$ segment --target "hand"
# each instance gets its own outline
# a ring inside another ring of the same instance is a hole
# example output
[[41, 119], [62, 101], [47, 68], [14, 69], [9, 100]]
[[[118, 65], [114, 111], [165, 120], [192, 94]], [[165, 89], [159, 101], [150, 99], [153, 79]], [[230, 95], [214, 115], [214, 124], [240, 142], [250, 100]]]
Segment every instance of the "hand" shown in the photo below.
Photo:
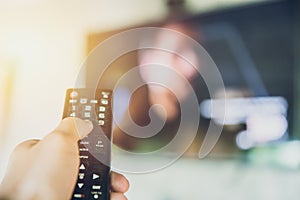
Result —
[[[76, 118], [65, 118], [54, 131], [49, 134], [42, 140], [30, 140], [22, 143], [17, 146], [11, 156], [7, 171], [0, 188], [0, 196], [11, 199], [30, 200], [36, 199], [51, 200], [66, 200], [70, 199], [77, 180], [79, 163], [79, 152], [77, 143], [79, 139], [83, 138], [92, 130], [93, 126], [91, 122], [87, 122]], [[129, 184], [127, 180], [123, 175], [113, 172], [111, 174], [111, 200], [123, 200], [127, 199], [124, 194], [129, 189]]]

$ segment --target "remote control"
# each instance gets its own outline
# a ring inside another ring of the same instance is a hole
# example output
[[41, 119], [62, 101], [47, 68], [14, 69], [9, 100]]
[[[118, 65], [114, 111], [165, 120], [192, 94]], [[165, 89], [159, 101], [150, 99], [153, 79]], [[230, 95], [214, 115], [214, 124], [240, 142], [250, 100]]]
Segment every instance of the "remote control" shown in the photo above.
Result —
[[78, 117], [82, 119], [89, 120], [93, 122], [94, 127], [92, 131], [89, 135], [78, 142], [80, 157], [80, 163], [78, 177], [72, 196], [72, 200], [85, 199], [92, 200], [90, 199], [109, 200], [110, 170], [111, 144], [112, 118], [112, 92], [108, 90], [79, 88], [77, 89], [68, 89], [66, 94], [63, 117]]

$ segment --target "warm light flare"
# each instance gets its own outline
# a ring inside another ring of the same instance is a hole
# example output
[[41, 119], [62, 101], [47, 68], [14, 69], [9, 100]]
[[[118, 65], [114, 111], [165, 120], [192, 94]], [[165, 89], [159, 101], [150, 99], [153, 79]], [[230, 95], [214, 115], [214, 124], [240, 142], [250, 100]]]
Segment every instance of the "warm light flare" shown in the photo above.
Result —
[[15, 71], [15, 65], [14, 61], [4, 61], [4, 59], [0, 59], [0, 146], [1, 146], [4, 140], [5, 135], [4, 135], [8, 120], [10, 111], [11, 99], [13, 88], [14, 79]]

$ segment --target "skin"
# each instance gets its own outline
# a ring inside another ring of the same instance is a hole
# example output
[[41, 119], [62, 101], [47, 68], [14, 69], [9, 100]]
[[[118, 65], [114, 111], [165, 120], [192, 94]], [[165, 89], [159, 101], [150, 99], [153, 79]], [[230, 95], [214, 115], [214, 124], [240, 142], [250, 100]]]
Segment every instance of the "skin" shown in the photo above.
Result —
[[[70, 199], [78, 176], [79, 154], [77, 142], [88, 134], [92, 130], [93, 126], [91, 122], [86, 121], [76, 118], [65, 118], [55, 129], [41, 140], [28, 140], [18, 145], [12, 153], [6, 174], [0, 186], [0, 199], [36, 200], [38, 199], [49, 200], [66, 200]], [[124, 176], [115, 172], [111, 172], [111, 200], [125, 200], [127, 199], [124, 194], [129, 188], [129, 182]]]

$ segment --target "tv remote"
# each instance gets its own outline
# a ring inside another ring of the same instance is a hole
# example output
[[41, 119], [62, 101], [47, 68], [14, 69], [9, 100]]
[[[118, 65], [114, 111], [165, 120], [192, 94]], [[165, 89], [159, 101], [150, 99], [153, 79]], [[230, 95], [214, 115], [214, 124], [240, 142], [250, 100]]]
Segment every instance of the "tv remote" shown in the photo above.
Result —
[[63, 118], [68, 117], [78, 117], [85, 120], [89, 120], [93, 122], [94, 127], [92, 131], [89, 135], [78, 142], [80, 157], [80, 163], [77, 181], [72, 196], [72, 200], [85, 199], [90, 199], [109, 200], [110, 188], [110, 168], [111, 146], [112, 118], [112, 92], [109, 90], [96, 89], [78, 88], [73, 89], [68, 89], [66, 93], [65, 103], [64, 107]]

